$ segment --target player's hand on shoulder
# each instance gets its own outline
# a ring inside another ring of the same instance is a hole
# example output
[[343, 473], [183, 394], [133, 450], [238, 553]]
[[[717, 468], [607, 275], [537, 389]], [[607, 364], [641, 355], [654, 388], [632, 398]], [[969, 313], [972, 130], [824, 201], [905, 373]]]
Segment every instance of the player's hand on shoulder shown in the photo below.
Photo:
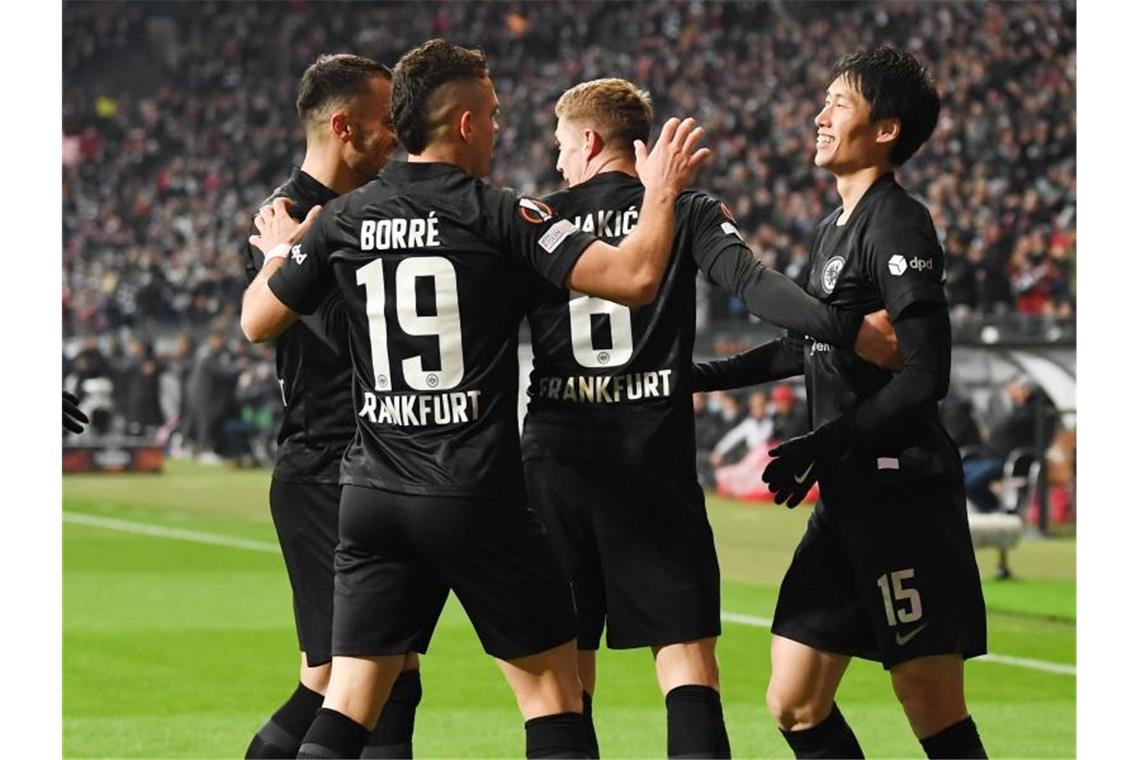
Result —
[[854, 348], [859, 357], [884, 369], [894, 372], [902, 371], [902, 360], [898, 345], [898, 339], [893, 325], [886, 310], [882, 309], [865, 315], [857, 336]]
[[89, 419], [84, 412], [80, 410], [78, 398], [67, 391], [63, 391], [63, 429], [78, 434], [83, 432], [85, 424], [89, 423]]
[[267, 262], [270, 258], [287, 256], [287, 251], [280, 251], [279, 246], [288, 247], [298, 243], [315, 222], [322, 209], [320, 205], [312, 207], [303, 221], [299, 222], [289, 214], [289, 209], [295, 204], [287, 198], [279, 197], [260, 208], [254, 223], [259, 233], [249, 238], [249, 243], [265, 254]]
[[850, 417], [842, 416], [825, 423], [807, 434], [790, 439], [770, 451], [772, 458], [761, 477], [775, 497], [775, 502], [793, 508], [800, 504], [820, 475], [820, 470], [836, 459], [853, 444], [853, 434]]
[[710, 148], [697, 148], [705, 132], [691, 116], [683, 120], [673, 117], [664, 124], [656, 142], [650, 151], [641, 140], [634, 140], [637, 173], [648, 194], [653, 191], [663, 191], [676, 196], [690, 183], [700, 165], [712, 155]]

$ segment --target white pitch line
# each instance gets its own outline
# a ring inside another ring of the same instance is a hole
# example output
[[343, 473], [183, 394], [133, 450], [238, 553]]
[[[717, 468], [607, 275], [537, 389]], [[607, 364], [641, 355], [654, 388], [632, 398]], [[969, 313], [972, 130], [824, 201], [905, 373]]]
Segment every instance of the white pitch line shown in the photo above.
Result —
[[[191, 530], [187, 530], [94, 515], [64, 511], [63, 518], [67, 522], [142, 535], [272, 553], [280, 553], [280, 547], [274, 543]], [[994, 663], [1065, 675], [1076, 676], [1076, 667], [1072, 665], [992, 653], [978, 658], [979, 661]], [[770, 629], [772, 622], [770, 618], [731, 612], [721, 612], [722, 621], [760, 628]]]
[[196, 531], [175, 528], [66, 511], [63, 513], [64, 521], [90, 526], [149, 536], [265, 552], [280, 553], [280, 547], [274, 543]]

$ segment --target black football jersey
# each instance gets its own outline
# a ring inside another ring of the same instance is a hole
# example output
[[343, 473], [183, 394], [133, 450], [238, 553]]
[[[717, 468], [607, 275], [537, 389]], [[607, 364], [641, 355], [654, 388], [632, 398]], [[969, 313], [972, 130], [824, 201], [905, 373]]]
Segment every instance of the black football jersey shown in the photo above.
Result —
[[[523, 432], [523, 458], [567, 457], [603, 463], [628, 463], [694, 470], [695, 450], [690, 378], [695, 327], [695, 278], [698, 268], [709, 275], [713, 261], [722, 256], [753, 258], [725, 205], [703, 192], [685, 191], [676, 202], [674, 247], [656, 300], [639, 309], [551, 286], [540, 289], [527, 310], [535, 359], [528, 389], [529, 404]], [[614, 244], [634, 230], [645, 189], [637, 178], [621, 172], [606, 172], [574, 187], [543, 198], [557, 214]], [[732, 290], [732, 283], [716, 282]]]
[[342, 465], [341, 483], [417, 494], [516, 497], [523, 493], [517, 414], [518, 376], [518, 333], [523, 311], [522, 278], [527, 268], [561, 286], [584, 249], [597, 238], [553, 213], [547, 203], [486, 185], [450, 164], [391, 162], [373, 182], [328, 204], [311, 229], [268, 283], [281, 302], [301, 313], [313, 312], [331, 287], [341, 291], [346, 306], [353, 371], [352, 408], [358, 429]]
[[[283, 481], [334, 484], [338, 483], [341, 458], [356, 431], [351, 406], [351, 370], [345, 338], [343, 301], [338, 293], [330, 293], [314, 314], [296, 323], [275, 341], [276, 369], [285, 407], [279, 433], [274, 478]], [[301, 220], [313, 206], [328, 204], [337, 194], [300, 169], [294, 169], [289, 179], [259, 205], [264, 205], [281, 196], [294, 201], [289, 213]], [[264, 262], [262, 253], [247, 243], [244, 254], [245, 270], [251, 282]], [[251, 235], [256, 234], [256, 227], [251, 226]]]
[[[885, 307], [894, 320], [909, 306], [922, 301], [946, 305], [942, 284], [944, 256], [928, 210], [896, 183], [890, 172], [875, 182], [865, 193], [844, 225], [838, 225], [841, 208], [828, 215], [817, 227], [812, 244], [807, 293], [831, 305], [864, 313]], [[891, 381], [892, 374], [857, 357], [853, 351], [810, 338], [804, 338], [804, 373], [815, 427], [848, 411]], [[942, 428], [936, 402], [932, 402], [877, 432], [871, 446], [881, 456], [915, 445], [944, 454], [951, 465], [954, 455], [947, 447], [948, 438]]]

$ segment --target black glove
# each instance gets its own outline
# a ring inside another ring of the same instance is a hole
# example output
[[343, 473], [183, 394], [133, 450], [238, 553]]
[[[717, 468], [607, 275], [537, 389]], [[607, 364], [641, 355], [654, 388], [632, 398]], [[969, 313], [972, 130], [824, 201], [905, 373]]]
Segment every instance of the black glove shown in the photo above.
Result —
[[787, 508], [793, 508], [801, 502], [818, 478], [821, 468], [837, 459], [852, 446], [855, 437], [850, 415], [843, 415], [824, 424], [807, 434], [793, 438], [774, 448], [770, 453], [773, 458], [765, 469], [762, 478], [774, 494], [776, 504], [786, 503]]
[[83, 425], [89, 423], [89, 418], [78, 408], [78, 398], [67, 391], [63, 391], [63, 428], [77, 434], [82, 433], [84, 429]]

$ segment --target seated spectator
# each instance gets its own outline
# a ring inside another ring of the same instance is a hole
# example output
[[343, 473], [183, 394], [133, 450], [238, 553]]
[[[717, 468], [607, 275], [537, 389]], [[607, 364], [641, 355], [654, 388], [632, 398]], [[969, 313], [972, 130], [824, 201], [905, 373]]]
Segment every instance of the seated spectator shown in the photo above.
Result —
[[772, 416], [773, 426], [771, 439], [782, 442], [807, 433], [810, 427], [807, 405], [798, 399], [790, 384], [782, 383], [773, 388], [771, 394]]
[[989, 439], [981, 456], [969, 458], [963, 463], [966, 496], [982, 512], [993, 512], [1002, 506], [991, 485], [1002, 477], [1004, 464], [1012, 451], [1018, 448], [1034, 448], [1047, 445], [1053, 438], [1058, 419], [1057, 411], [1053, 403], [1036, 382], [1026, 376], [1017, 376], [1006, 386], [1004, 395], [999, 398], [996, 412], [989, 416], [996, 421], [990, 429]]
[[767, 396], [764, 391], [756, 390], [749, 395], [747, 416], [720, 439], [709, 456], [709, 460], [713, 467], [718, 467], [738, 461], [750, 452], [761, 447], [765, 447], [772, 436], [774, 422], [768, 412]]

